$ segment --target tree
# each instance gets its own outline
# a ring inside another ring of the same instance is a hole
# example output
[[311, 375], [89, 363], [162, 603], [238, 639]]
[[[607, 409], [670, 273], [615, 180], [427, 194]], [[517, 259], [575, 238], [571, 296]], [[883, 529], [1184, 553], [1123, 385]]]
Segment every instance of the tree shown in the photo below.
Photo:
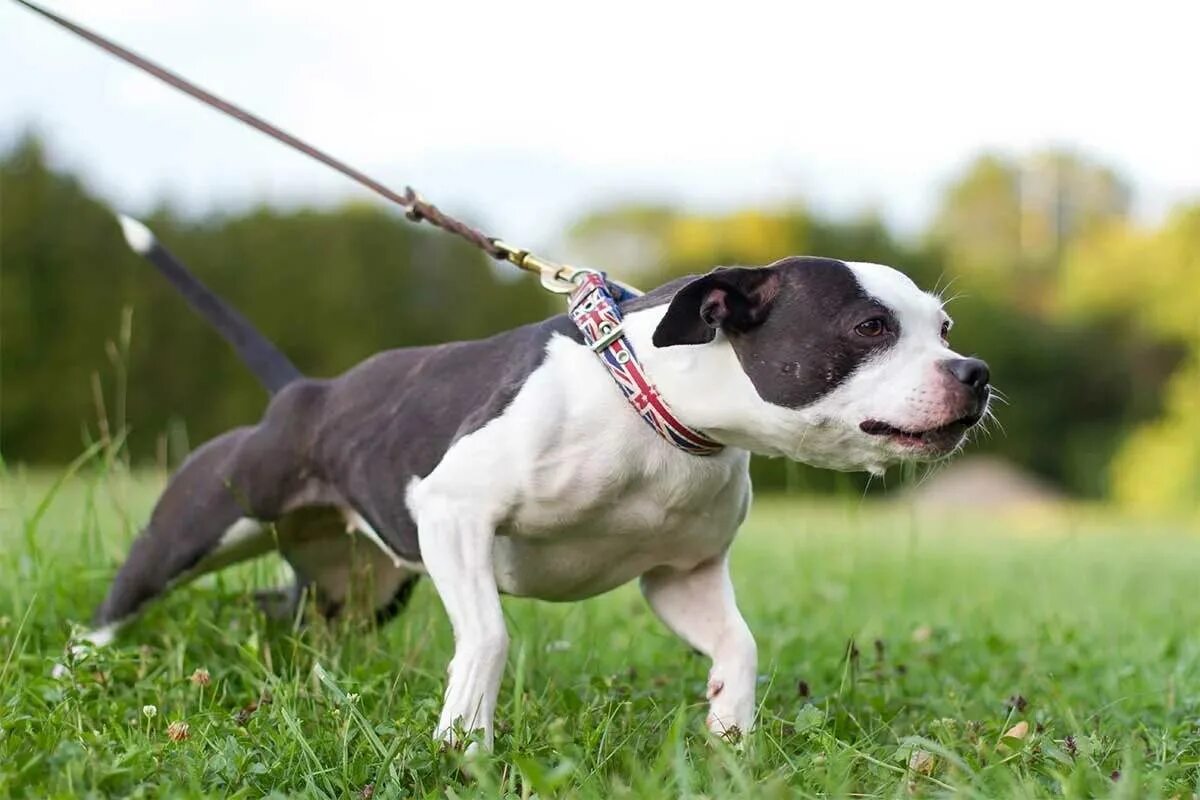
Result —
[[1078, 243], [1067, 258], [1062, 280], [1060, 300], [1065, 312], [1079, 317], [1116, 319], [1125, 323], [1139, 336], [1152, 338], [1183, 353], [1163, 397], [1161, 415], [1131, 433], [1111, 466], [1115, 497], [1137, 507], [1159, 509], [1186, 507], [1200, 512], [1200, 311], [1195, 303], [1200, 296], [1200, 204], [1179, 209], [1161, 228], [1146, 230], [1126, 224], [1109, 224]]
[[931, 238], [946, 254], [952, 275], [971, 278], [971, 283], [990, 292], [999, 292], [1022, 308], [1043, 312], [1064, 250], [1074, 240], [1107, 223], [1125, 218], [1128, 213], [1130, 194], [1125, 182], [1111, 170], [1069, 151], [1048, 150], [1017, 160], [994, 154], [980, 156], [947, 188], [931, 230]]
[[[112, 432], [130, 422], [132, 454], [143, 459], [156, 453], [159, 436], [177, 420], [185, 422], [192, 442], [200, 442], [230, 427], [257, 420], [267, 396], [219, 338], [184, 303], [159, 275], [125, 246], [113, 213], [75, 178], [52, 169], [38, 139], [28, 136], [0, 161], [3, 213], [0, 217], [1, 402], [0, 441], [6, 460], [58, 462], [76, 456], [86, 438], [97, 436], [101, 416]], [[336, 209], [280, 211], [262, 207], [243, 214], [191, 220], [161, 208], [145, 219], [156, 234], [207, 283], [241, 309], [309, 375], [330, 377], [380, 349], [486, 336], [561, 309], [528, 281], [503, 276], [484, 255], [449, 236], [416, 228], [388, 208], [351, 204]], [[117, 345], [128, 308], [132, 313], [132, 340], [127, 355]]]

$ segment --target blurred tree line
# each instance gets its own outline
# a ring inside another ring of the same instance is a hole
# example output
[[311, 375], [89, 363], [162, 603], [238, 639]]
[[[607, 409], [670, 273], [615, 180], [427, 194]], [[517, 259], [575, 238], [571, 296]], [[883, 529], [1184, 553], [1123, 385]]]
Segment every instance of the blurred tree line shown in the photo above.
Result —
[[[1162, 231], [1136, 231], [1129, 224], [1130, 189], [1114, 171], [1071, 152], [1047, 151], [1019, 159], [992, 154], [979, 155], [944, 189], [940, 206], [927, 231], [915, 240], [896, 238], [875, 215], [849, 220], [827, 220], [803, 207], [699, 215], [668, 207], [627, 205], [594, 213], [575, 224], [570, 239], [576, 256], [647, 285], [718, 264], [762, 264], [794, 252], [889, 264], [906, 272], [922, 287], [941, 292], [956, 323], [951, 339], [956, 350], [985, 357], [1009, 403], [996, 409], [1002, 426], [970, 448], [997, 453], [1078, 495], [1141, 499], [1146, 507], [1197, 503], [1200, 469], [1200, 341], [1196, 301], [1200, 296], [1200, 238], [1196, 221], [1200, 207], [1185, 210]], [[756, 485], [794, 485], [804, 488], [861, 487], [866, 480], [760, 459]], [[1173, 473], [1166, 490], [1158, 473], [1169, 469]]]
[[[764, 264], [788, 254], [807, 253], [896, 265], [924, 287], [941, 290], [957, 323], [951, 339], [958, 350], [985, 356], [1010, 403], [998, 411], [1003, 428], [972, 447], [998, 453], [1082, 496], [1114, 496], [1149, 507], [1194, 502], [1200, 490], [1200, 282], [1200, 206], [1182, 210], [1159, 230], [1139, 230], [1129, 220], [1130, 189], [1114, 172], [1069, 152], [1047, 152], [1020, 159], [984, 154], [944, 189], [942, 205], [924, 236], [899, 239], [877, 217], [829, 220], [801, 206], [706, 215], [668, 207], [628, 205], [598, 211], [578, 221], [567, 236], [567, 255], [647, 288], [676, 275], [732, 264]], [[192, 444], [259, 416], [266, 397], [241, 365], [150, 268], [127, 250], [110, 210], [71, 175], [50, 168], [40, 142], [29, 136], [0, 159], [0, 451], [8, 461], [52, 462], [70, 459], [87, 442], [130, 423], [128, 446], [135, 459], [160, 458], [169, 439], [172, 463]], [[334, 375], [379, 349], [483, 336], [560, 311], [559, 302], [450, 237], [412, 225], [392, 210], [375, 204], [283, 211], [263, 207], [239, 214], [190, 220], [164, 206], [145, 219], [158, 236], [217, 291], [233, 302], [310, 375]], [[860, 488], [864, 480], [763, 459], [754, 465], [758, 487]]]
[[[135, 461], [159, 457], [170, 432], [172, 465], [191, 446], [231, 427], [256, 421], [265, 405], [266, 394], [217, 335], [189, 309], [154, 268], [128, 250], [112, 210], [89, 193], [76, 177], [50, 169], [42, 144], [30, 136], [0, 159], [0, 450], [7, 461], [65, 462], [79, 453], [83, 444], [129, 424], [128, 448]], [[380, 349], [486, 336], [513, 325], [543, 318], [558, 305], [525, 281], [511, 279], [477, 251], [451, 237], [407, 222], [402, 216], [375, 204], [283, 211], [262, 207], [239, 214], [192, 220], [161, 207], [142, 221], [204, 281], [244, 313], [310, 376], [334, 376]], [[132, 332], [126, 349], [121, 331], [130, 314]]]

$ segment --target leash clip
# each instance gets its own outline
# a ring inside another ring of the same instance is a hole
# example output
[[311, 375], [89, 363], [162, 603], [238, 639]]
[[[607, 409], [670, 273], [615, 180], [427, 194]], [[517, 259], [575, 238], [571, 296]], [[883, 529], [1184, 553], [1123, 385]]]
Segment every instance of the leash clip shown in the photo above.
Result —
[[577, 288], [580, 277], [590, 271], [550, 261], [534, 255], [528, 251], [508, 244], [498, 239], [491, 242], [502, 254], [504, 259], [521, 269], [538, 275], [543, 288], [555, 294], [569, 294]]

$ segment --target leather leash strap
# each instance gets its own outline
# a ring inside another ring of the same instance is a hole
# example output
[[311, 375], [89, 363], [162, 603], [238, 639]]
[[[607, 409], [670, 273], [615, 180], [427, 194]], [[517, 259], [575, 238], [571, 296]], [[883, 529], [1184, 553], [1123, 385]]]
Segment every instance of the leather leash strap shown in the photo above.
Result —
[[326, 165], [406, 210], [406, 216], [412, 221], [428, 223], [464, 239], [497, 260], [507, 261], [522, 269], [538, 274], [543, 287], [553, 292], [570, 295], [569, 314], [586, 341], [599, 357], [635, 412], [668, 443], [690, 454], [705, 456], [721, 452], [723, 446], [678, 420], [647, 376], [625, 333], [617, 300], [638, 294], [637, 290], [614, 281], [608, 281], [599, 273], [549, 261], [488, 235], [439, 210], [408, 186], [401, 195], [342, 161], [305, 142], [256, 115], [204, 89], [173, 72], [112, 41], [27, 0], [16, 0], [19, 4], [180, 91], [221, 112]]

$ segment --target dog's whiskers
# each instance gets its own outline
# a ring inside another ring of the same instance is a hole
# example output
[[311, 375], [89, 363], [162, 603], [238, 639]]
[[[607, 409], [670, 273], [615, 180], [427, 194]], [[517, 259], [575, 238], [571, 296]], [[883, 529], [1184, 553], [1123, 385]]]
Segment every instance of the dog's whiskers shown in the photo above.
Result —
[[955, 450], [934, 462], [923, 464], [918, 464], [917, 469], [918, 473], [914, 481], [910, 484], [909, 489], [914, 490], [921, 488], [924, 485], [936, 474], [945, 468], [945, 464], [951, 456], [961, 448], [961, 444]]
[[987, 431], [990, 435], [991, 431], [989, 425], [993, 424], [999, 429], [1000, 433], [1007, 437], [1007, 432], [1002, 423], [991, 408], [985, 410], [981, 423], [982, 425], [982, 430]]
[[951, 276], [942, 287], [942, 282], [946, 277], [944, 270], [936, 282], [935, 287], [932, 294], [937, 297], [944, 307], [950, 300], [942, 300], [942, 295], [953, 287], [959, 276]]
[[971, 295], [964, 293], [957, 293], [947, 298], [943, 299], [941, 303], [943, 310], [948, 305], [953, 302], [960, 299], [969, 298]]
[[867, 475], [867, 480], [860, 498], [860, 502], [866, 500], [872, 482], [876, 474], [868, 472]]

